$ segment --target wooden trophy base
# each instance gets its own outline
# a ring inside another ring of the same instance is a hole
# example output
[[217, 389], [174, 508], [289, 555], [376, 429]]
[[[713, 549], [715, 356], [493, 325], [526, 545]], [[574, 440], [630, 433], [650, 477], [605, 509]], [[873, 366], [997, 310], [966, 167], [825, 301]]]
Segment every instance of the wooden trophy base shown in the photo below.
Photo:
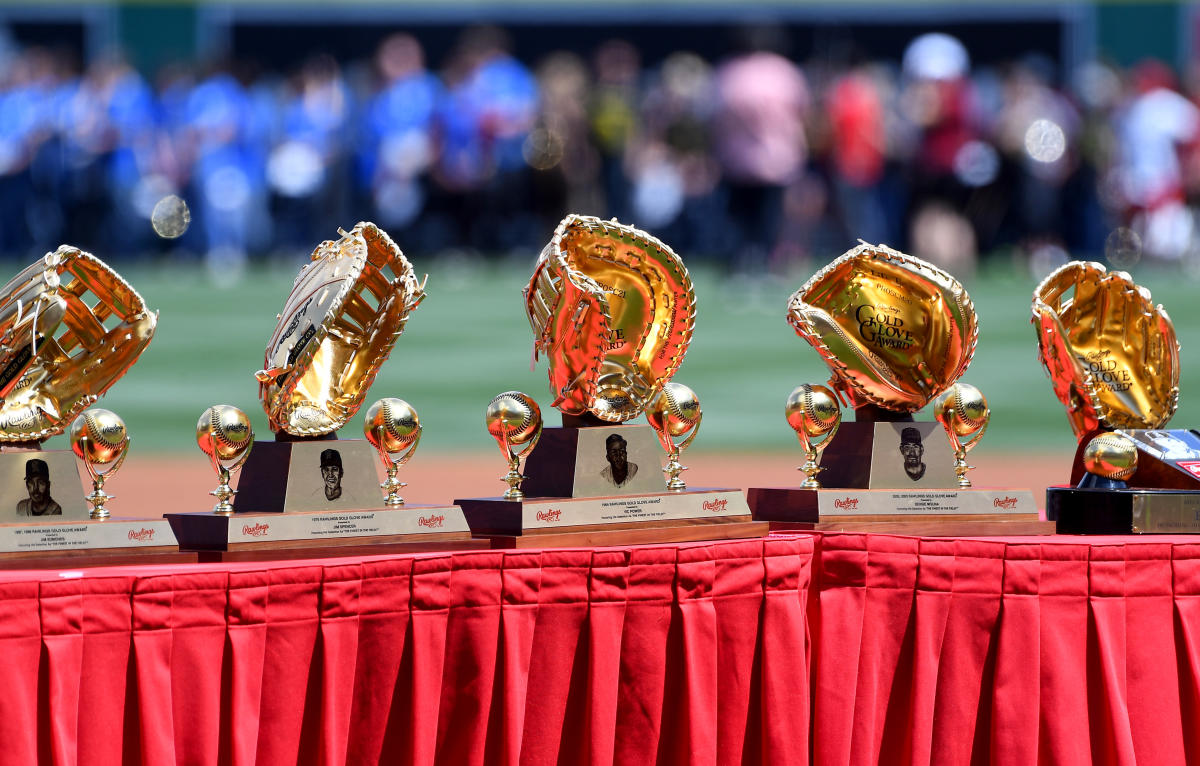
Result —
[[664, 492], [641, 496], [614, 496], [587, 498], [528, 498], [518, 501], [490, 498], [458, 499], [474, 536], [489, 540], [494, 548], [565, 547], [682, 542], [761, 537], [768, 532], [768, 524], [752, 520], [741, 492], [737, 490], [699, 488], [675, 492]]
[[414, 504], [391, 509], [273, 513], [237, 513], [230, 515], [207, 513], [179, 513], [166, 515], [182, 549], [197, 552], [201, 562], [334, 557], [487, 548], [488, 542], [473, 539], [461, 509], [456, 506], [435, 506]]
[[78, 519], [0, 524], [0, 569], [58, 568], [166, 563], [172, 564], [197, 562], [197, 554], [180, 551], [170, 525], [163, 519], [135, 519], [110, 517], [106, 519]]
[[1040, 519], [1031, 491], [1024, 489], [946, 489], [939, 490], [752, 488], [747, 491], [747, 500], [754, 519], [768, 522], [772, 531], [866, 532], [929, 536], [1008, 536], [1055, 534], [1055, 523]]
[[1059, 534], [1200, 534], [1200, 492], [1187, 490], [1130, 488], [1126, 489], [1109, 489], [1062, 487], [1049, 487], [1046, 494], [1047, 517], [1056, 520]]

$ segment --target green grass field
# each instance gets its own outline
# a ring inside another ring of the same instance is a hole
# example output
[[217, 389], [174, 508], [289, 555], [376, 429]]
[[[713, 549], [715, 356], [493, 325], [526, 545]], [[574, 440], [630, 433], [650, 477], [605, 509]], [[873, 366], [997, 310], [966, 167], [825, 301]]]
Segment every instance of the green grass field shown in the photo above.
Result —
[[[258, 436], [269, 436], [252, 373], [261, 367], [264, 347], [299, 264], [253, 267], [232, 287], [216, 286], [203, 268], [193, 265], [118, 266], [122, 273], [161, 314], [157, 335], [141, 359], [99, 404], [119, 413], [128, 423], [136, 451], [195, 452], [194, 423], [207, 405], [231, 403], [250, 413]], [[530, 371], [531, 336], [520, 293], [533, 264], [447, 261], [424, 262], [414, 259], [418, 272], [429, 271], [428, 298], [415, 313], [367, 397], [367, 403], [384, 396], [403, 397], [418, 410], [424, 427], [421, 451], [494, 450], [483, 426], [483, 410], [493, 394], [514, 388], [531, 394], [546, 408], [550, 401], [544, 360]], [[783, 316], [787, 298], [807, 278], [732, 281], [709, 267], [693, 268], [699, 307], [697, 334], [676, 379], [697, 390], [705, 416], [694, 450], [799, 450], [795, 437], [783, 419], [783, 402], [795, 384], [826, 381], [829, 374], [813, 349], [795, 335]], [[981, 445], [998, 452], [1067, 451], [1074, 447], [1070, 427], [1037, 359], [1035, 335], [1028, 318], [1034, 278], [1005, 268], [974, 279], [967, 286], [980, 315], [981, 337], [976, 357], [964, 380], [981, 388], [992, 409], [991, 426]], [[1184, 347], [1181, 406], [1172, 423], [1175, 427], [1200, 426], [1200, 357], [1191, 352], [1189, 329], [1200, 325], [1196, 285], [1174, 274], [1149, 272], [1133, 274], [1169, 309]], [[361, 437], [362, 412], [342, 432], [348, 439]], [[61, 435], [50, 442], [50, 448], [66, 448]], [[558, 424], [557, 414], [548, 412], [547, 423]]]

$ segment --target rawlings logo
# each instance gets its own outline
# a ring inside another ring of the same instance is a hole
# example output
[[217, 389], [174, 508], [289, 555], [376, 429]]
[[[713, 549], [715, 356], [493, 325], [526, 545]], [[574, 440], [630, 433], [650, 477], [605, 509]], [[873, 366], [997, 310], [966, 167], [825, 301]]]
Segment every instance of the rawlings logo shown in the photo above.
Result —
[[724, 512], [726, 509], [728, 501], [727, 499], [713, 499], [715, 500], [705, 501], [702, 504], [702, 509], [707, 511], [718, 512]]
[[859, 502], [859, 498], [834, 499], [834, 507], [843, 510], [857, 510]]
[[431, 515], [427, 517], [419, 517], [418, 522], [419, 526], [431, 528], [442, 527], [444, 524], [445, 517], [442, 515]]
[[269, 524], [261, 523], [257, 523], [253, 525], [243, 525], [242, 531], [243, 535], [259, 537], [266, 536], [269, 529]]
[[155, 534], [155, 530], [144, 528], [137, 530], [129, 530], [127, 534], [128, 539], [132, 541], [144, 542], [153, 540]]
[[562, 510], [548, 509], [546, 510], [539, 510], [536, 514], [536, 520], [544, 522], [556, 522], [560, 521]]
[[993, 505], [998, 508], [1009, 509], [1015, 508], [1017, 503], [1017, 498], [1005, 496], [1004, 498], [994, 498]]

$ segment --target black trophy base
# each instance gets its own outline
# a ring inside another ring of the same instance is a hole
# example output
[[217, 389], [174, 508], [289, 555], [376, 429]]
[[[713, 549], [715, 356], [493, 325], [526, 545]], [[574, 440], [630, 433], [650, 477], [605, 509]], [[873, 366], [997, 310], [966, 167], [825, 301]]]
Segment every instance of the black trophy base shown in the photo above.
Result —
[[1062, 534], [1200, 534], [1200, 491], [1134, 488], [1112, 489], [1064, 487], [1049, 487], [1046, 494], [1046, 517], [1056, 521], [1058, 532]]

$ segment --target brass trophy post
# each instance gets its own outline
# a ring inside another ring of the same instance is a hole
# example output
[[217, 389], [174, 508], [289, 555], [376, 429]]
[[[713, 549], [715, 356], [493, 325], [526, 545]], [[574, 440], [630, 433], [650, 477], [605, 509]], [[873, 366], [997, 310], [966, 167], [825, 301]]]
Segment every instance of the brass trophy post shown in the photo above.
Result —
[[[532, 398], [518, 392], [501, 393], [487, 408], [487, 427], [509, 464], [504, 497], [458, 499], [476, 535], [487, 535], [497, 547], [668, 541], [758, 536], [766, 525], [752, 523], [741, 492], [730, 489], [689, 489], [681, 477], [680, 453], [694, 441], [701, 418], [700, 402], [692, 390], [671, 380], [681, 364], [694, 329], [695, 298], [690, 276], [677, 254], [651, 234], [614, 221], [569, 214], [541, 253], [523, 297], [534, 336], [534, 355], [548, 360], [551, 405], [562, 413], [562, 426], [541, 427], [540, 408]], [[650, 426], [629, 423], [644, 413]], [[664, 469], [659, 444], [668, 458]]]
[[[233, 408], [215, 408], [198, 424], [197, 439], [218, 474], [217, 505], [212, 514], [181, 513], [168, 515], [183, 546], [211, 558], [229, 559], [277, 556], [332, 555], [483, 546], [473, 541], [459, 507], [405, 503], [398, 493], [397, 468], [411, 458], [421, 431], [415, 410], [400, 399], [388, 398], [371, 405], [364, 424], [365, 439], [338, 439], [336, 432], [357, 413], [373, 380], [425, 294], [424, 281], [418, 281], [411, 264], [387, 234], [373, 224], [362, 222], [336, 240], [321, 243], [296, 277], [265, 351], [263, 368], [256, 373], [261, 402], [275, 439], [253, 440], [246, 416]], [[241, 475], [236, 493], [229, 486], [229, 477], [240, 465]], [[380, 485], [376, 461], [382, 462], [389, 478]], [[219, 421], [218, 413], [233, 418], [228, 425]]]
[[[85, 564], [90, 556], [103, 563], [115, 563], [117, 555], [127, 560], [154, 560], [179, 555], [169, 528], [162, 520], [112, 518], [103, 483], [122, 466], [130, 442], [123, 421], [109, 410], [87, 409], [128, 372], [152, 339], [158, 318], [133, 287], [99, 258], [66, 244], [32, 263], [0, 289], [0, 566], [36, 566], [36, 558], [51, 561], [69, 551], [74, 561]], [[70, 450], [43, 450], [42, 443], [69, 428]], [[81, 461], [93, 484], [87, 509], [73, 452]]]
[[[787, 423], [797, 434], [805, 453], [804, 480], [799, 487], [749, 488], [748, 500], [756, 519], [771, 521], [772, 528], [908, 532], [915, 534], [1032, 534], [1053, 532], [1053, 526], [1039, 520], [1032, 493], [1027, 489], [974, 489], [967, 477], [966, 453], [981, 439], [990, 413], [980, 390], [960, 381], [975, 353], [979, 327], [973, 303], [962, 283], [940, 268], [887, 247], [862, 243], [818, 271], [789, 299], [788, 320], [797, 333], [815, 349], [832, 373], [827, 386], [803, 384], [789, 395], [785, 408]], [[930, 404], [937, 423], [913, 417]], [[854, 410], [855, 420], [842, 419], [841, 404]]]
[[1056, 520], [1061, 533], [1200, 533], [1200, 434], [1195, 430], [1165, 428], [1177, 408], [1179, 395], [1180, 347], [1172, 321], [1163, 307], [1154, 303], [1149, 290], [1134, 283], [1129, 273], [1108, 270], [1099, 263], [1075, 261], [1056, 269], [1035, 290], [1032, 303], [1033, 322], [1038, 337], [1039, 355], [1078, 441], [1068, 486], [1048, 487], [1046, 497], [1047, 516]]

